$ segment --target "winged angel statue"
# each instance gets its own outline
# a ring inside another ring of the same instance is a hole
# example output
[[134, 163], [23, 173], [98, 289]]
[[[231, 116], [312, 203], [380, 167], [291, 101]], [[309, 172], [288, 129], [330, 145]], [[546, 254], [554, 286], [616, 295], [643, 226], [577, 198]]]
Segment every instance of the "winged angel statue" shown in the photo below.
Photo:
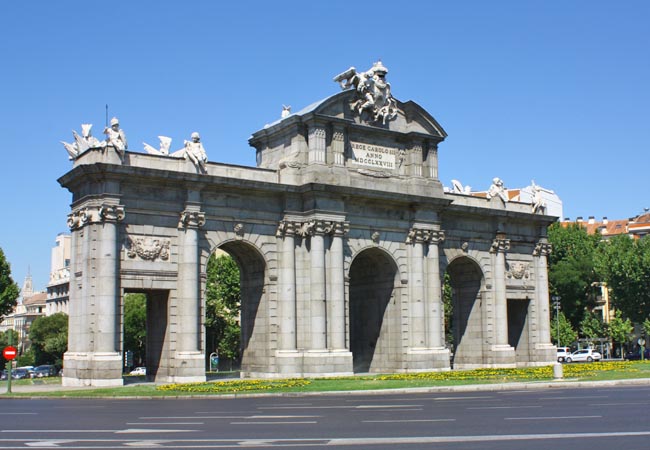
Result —
[[343, 90], [353, 87], [356, 91], [359, 98], [353, 105], [353, 109], [360, 115], [364, 112], [368, 112], [375, 122], [381, 120], [383, 124], [397, 116], [397, 108], [395, 99], [391, 96], [390, 85], [385, 79], [388, 69], [379, 61], [374, 63], [372, 68], [364, 72], [357, 72], [354, 66], [344, 72], [334, 77], [334, 81], [339, 83]]

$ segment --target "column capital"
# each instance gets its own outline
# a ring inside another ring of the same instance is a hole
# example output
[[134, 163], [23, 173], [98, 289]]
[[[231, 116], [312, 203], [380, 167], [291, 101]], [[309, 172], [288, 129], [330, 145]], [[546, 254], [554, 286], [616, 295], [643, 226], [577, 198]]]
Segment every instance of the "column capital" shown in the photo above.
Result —
[[297, 234], [300, 224], [289, 220], [283, 220], [279, 222], [276, 232], [276, 237], [290, 236], [294, 236]]
[[501, 253], [505, 252], [510, 249], [510, 241], [509, 239], [501, 238], [495, 238], [492, 243], [491, 245], [490, 252], [493, 253]]
[[408, 244], [423, 243], [438, 244], [444, 241], [445, 238], [444, 231], [435, 229], [423, 228], [415, 227], [411, 227], [407, 235], [406, 242]]
[[551, 244], [547, 242], [541, 242], [537, 243], [533, 251], [533, 256], [548, 256], [551, 254], [552, 250], [552, 244]]
[[87, 206], [70, 213], [67, 218], [67, 224], [71, 231], [72, 230], [79, 229], [89, 224], [105, 222], [115, 222], [122, 221], [125, 216], [125, 208], [121, 205], [104, 203], [100, 205]]
[[98, 213], [102, 222], [115, 222], [123, 220], [125, 216], [125, 211], [123, 205], [113, 205], [104, 203], [99, 208]]
[[349, 223], [342, 221], [332, 221], [321, 219], [314, 219], [300, 223], [295, 223], [296, 230], [296, 234], [304, 238], [310, 236], [319, 235], [332, 235], [340, 237], [346, 234], [349, 230]]
[[186, 209], [180, 213], [179, 221], [178, 225], [178, 229], [194, 229], [202, 227], [205, 223], [205, 213], [201, 211], [195, 210], [190, 210]]

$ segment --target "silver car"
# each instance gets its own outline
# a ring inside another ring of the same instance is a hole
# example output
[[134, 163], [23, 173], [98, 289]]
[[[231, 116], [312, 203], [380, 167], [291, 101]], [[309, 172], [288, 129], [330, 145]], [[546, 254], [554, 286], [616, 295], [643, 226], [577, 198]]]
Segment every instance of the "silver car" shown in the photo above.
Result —
[[574, 352], [566, 357], [565, 360], [567, 363], [576, 362], [588, 362], [599, 361], [602, 359], [602, 355], [598, 352], [592, 349], [585, 349]]

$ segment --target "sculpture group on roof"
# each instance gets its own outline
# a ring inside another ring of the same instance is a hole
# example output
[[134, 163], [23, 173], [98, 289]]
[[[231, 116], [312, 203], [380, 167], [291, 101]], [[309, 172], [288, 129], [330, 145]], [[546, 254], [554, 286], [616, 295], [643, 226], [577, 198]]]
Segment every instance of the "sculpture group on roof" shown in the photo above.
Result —
[[[112, 148], [123, 158], [128, 145], [125, 133], [119, 126], [119, 120], [114, 116], [110, 122], [110, 127], [105, 127], [106, 140], [100, 141], [91, 135], [92, 124], [81, 124], [81, 136], [73, 129], [74, 142], [70, 143], [61, 141], [69, 156], [69, 160], [74, 160], [89, 149], [103, 149]], [[171, 142], [172, 138], [165, 136], [158, 136], [160, 143], [159, 150], [144, 142], [144, 149], [147, 153], [152, 154], [177, 158], [183, 158], [190, 161], [196, 166], [198, 170], [205, 172], [205, 165], [208, 161], [207, 154], [201, 142], [199, 132], [193, 132], [190, 141], [185, 140], [183, 149], [170, 153]]]
[[81, 124], [82, 131], [81, 136], [74, 130], [72, 132], [74, 139], [73, 143], [62, 141], [61, 142], [68, 153], [70, 160], [73, 160], [89, 149], [98, 148], [113, 148], [122, 158], [125, 151], [128, 147], [126, 136], [123, 130], [119, 128], [119, 121], [115, 116], [110, 121], [111, 126], [104, 129], [104, 133], [107, 137], [105, 141], [100, 141], [91, 134], [92, 124]]
[[334, 81], [339, 83], [342, 89], [354, 88], [357, 93], [358, 99], [353, 105], [353, 109], [360, 115], [365, 112], [368, 112], [374, 122], [380, 121], [384, 124], [397, 116], [397, 107], [395, 99], [391, 96], [390, 85], [385, 79], [388, 69], [379, 61], [374, 63], [372, 68], [364, 72], [357, 72], [356, 68], [352, 67], [335, 77]]

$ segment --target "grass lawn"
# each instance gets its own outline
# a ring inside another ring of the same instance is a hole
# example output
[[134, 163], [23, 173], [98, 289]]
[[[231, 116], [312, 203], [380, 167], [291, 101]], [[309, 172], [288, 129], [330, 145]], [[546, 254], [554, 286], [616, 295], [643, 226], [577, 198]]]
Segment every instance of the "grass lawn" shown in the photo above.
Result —
[[[346, 377], [314, 378], [270, 379], [263, 380], [251, 379], [214, 380], [202, 383], [168, 384], [164, 385], [144, 384], [128, 384], [121, 387], [51, 390], [40, 392], [13, 392], [13, 396], [86, 397], [135, 397], [139, 396], [158, 397], [204, 395], [222, 395], [248, 393], [291, 393], [337, 391], [354, 391], [387, 389], [433, 387], [518, 382], [540, 382], [553, 380], [553, 365], [543, 367], [519, 369], [479, 369], [475, 370], [400, 374], [383, 374]], [[594, 381], [641, 378], [650, 378], [650, 362], [625, 362], [618, 361], [584, 364], [563, 364], [565, 381]], [[15, 386], [43, 383], [61, 383], [57, 378], [36, 380], [17, 380], [11, 383]]]

